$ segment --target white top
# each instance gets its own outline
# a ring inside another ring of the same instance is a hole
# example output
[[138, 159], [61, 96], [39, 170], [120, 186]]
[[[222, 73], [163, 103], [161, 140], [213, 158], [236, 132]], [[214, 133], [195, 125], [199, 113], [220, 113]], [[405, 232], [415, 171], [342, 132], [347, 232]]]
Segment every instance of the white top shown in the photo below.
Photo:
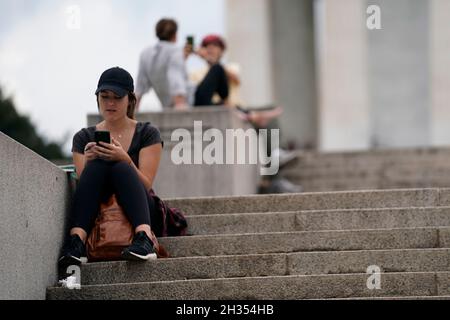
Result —
[[193, 104], [193, 87], [188, 80], [188, 76], [183, 55], [183, 50], [175, 45], [175, 43], [166, 41], [159, 41], [156, 45], [146, 48], [141, 54], [139, 64], [139, 68], [135, 91], [138, 96], [143, 95], [153, 88], [163, 107], [173, 107], [173, 96], [182, 95], [186, 97], [189, 104]]

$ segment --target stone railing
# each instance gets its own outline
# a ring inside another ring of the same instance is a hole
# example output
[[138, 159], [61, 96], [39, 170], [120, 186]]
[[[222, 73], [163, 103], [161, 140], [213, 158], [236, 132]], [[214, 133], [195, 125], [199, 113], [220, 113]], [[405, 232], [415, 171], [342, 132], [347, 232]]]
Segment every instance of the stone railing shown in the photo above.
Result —
[[67, 212], [70, 201], [71, 189], [67, 175], [64, 171], [27, 148], [0, 132], [0, 242], [2, 247], [0, 251], [0, 299], [45, 299], [46, 288], [57, 281], [57, 261], [65, 233]]

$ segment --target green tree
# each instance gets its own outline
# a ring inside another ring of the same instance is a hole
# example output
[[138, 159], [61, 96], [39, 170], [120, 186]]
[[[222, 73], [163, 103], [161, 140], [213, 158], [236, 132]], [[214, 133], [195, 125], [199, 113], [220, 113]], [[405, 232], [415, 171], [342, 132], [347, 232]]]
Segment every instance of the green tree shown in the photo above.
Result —
[[48, 142], [43, 138], [39, 136], [34, 125], [33, 125], [28, 116], [20, 115], [17, 111], [11, 98], [4, 96], [1, 87], [0, 90], [0, 131], [34, 151], [49, 160], [64, 159], [67, 157], [62, 150], [62, 143]]

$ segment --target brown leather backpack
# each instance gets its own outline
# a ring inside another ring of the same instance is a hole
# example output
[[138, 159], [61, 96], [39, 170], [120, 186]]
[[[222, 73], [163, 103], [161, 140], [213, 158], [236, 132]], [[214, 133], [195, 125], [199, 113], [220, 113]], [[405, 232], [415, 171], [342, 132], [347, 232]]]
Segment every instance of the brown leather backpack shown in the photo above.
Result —
[[[100, 213], [95, 222], [95, 225], [88, 237], [87, 244], [88, 261], [102, 261], [121, 260], [121, 251], [130, 245], [134, 236], [133, 228], [117, 201], [116, 196], [112, 195], [107, 202], [101, 204]], [[161, 246], [153, 232], [151, 238], [155, 251], [160, 259], [169, 256], [165, 248]]]

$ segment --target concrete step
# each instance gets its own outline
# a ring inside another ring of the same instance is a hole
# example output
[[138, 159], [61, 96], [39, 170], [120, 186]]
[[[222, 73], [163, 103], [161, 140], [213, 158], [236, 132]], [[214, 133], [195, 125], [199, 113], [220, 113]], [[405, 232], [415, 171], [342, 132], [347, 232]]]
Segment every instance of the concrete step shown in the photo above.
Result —
[[[414, 175], [410, 174], [406, 174], [396, 175], [386, 172], [379, 173], [378, 176], [366, 173], [356, 174], [358, 173], [350, 174], [341, 173], [335, 174], [329, 174], [325, 172], [321, 175], [291, 174], [283, 173], [282, 176], [293, 183], [309, 186], [310, 185], [324, 185], [325, 187], [328, 185], [357, 186], [385, 186], [385, 189], [395, 189], [397, 185], [414, 186], [412, 188], [426, 188], [422, 186], [429, 186], [433, 187], [438, 186], [446, 187], [450, 186], [450, 172], [442, 173], [438, 171], [435, 175], [431, 175], [418, 172]], [[354, 190], [352, 189], [341, 189], [344, 190]]]
[[360, 180], [354, 183], [350, 181], [346, 181], [342, 180], [338, 181], [325, 181], [321, 182], [315, 181], [312, 182], [288, 179], [293, 184], [299, 185], [303, 188], [304, 192], [327, 192], [343, 190], [366, 190], [370, 189], [377, 190], [381, 190], [396, 187], [394, 188], [401, 189], [409, 189], [414, 187], [431, 188], [429, 187], [447, 188], [449, 185], [448, 181], [443, 183], [434, 181], [429, 183], [427, 182], [411, 182], [403, 181], [389, 182], [383, 181], [374, 183], [370, 182], [366, 183], [362, 183]]
[[287, 168], [283, 168], [280, 172], [284, 175], [297, 177], [306, 179], [311, 178], [322, 178], [326, 179], [327, 177], [334, 178], [359, 177], [373, 179], [381, 179], [384, 174], [386, 178], [392, 176], [398, 178], [407, 175], [406, 177], [411, 176], [415, 178], [421, 177], [424, 178], [446, 178], [439, 175], [442, 174], [449, 173], [450, 169], [450, 164], [448, 163], [444, 165], [437, 165], [433, 163], [425, 164], [426, 163], [412, 165], [406, 164], [385, 165], [373, 166], [366, 164], [359, 166], [353, 166], [347, 163], [337, 166], [336, 164], [333, 166], [322, 166], [313, 164], [306, 166], [300, 166]]
[[[292, 182], [299, 182], [312, 184], [331, 183], [340, 183], [349, 185], [366, 183], [369, 184], [384, 184], [388, 185], [393, 183], [400, 182], [422, 184], [437, 183], [450, 185], [450, 170], [447, 172], [438, 171], [433, 173], [426, 173], [416, 168], [414, 173], [406, 172], [397, 172], [393, 173], [386, 171], [381, 171], [374, 173], [366, 172], [352, 172], [351, 174], [344, 171], [340, 172], [329, 172], [323, 171], [319, 173], [315, 174], [311, 172], [304, 172], [292, 173], [284, 172], [280, 175]], [[415, 188], [421, 188], [420, 186]]]
[[450, 164], [448, 160], [450, 150], [396, 150], [394, 151], [383, 151], [347, 153], [319, 153], [299, 152], [297, 159], [281, 170], [281, 175], [296, 184], [301, 184], [305, 191], [310, 192], [320, 191], [347, 190], [407, 188], [450, 187]]
[[210, 235], [175, 237], [160, 238], [160, 243], [166, 247], [172, 257], [227, 255], [270, 253], [278, 253], [310, 251], [358, 250], [391, 249], [426, 248], [450, 247], [450, 228], [428, 227], [430, 228], [415, 228], [367, 230], [317, 231], [260, 233], [255, 234], [219, 235]]
[[450, 207], [431, 207], [429, 208], [394, 208], [372, 209], [349, 209], [300, 211], [273, 213], [250, 213], [206, 215], [188, 216], [188, 233], [194, 235], [227, 234], [304, 231], [321, 230], [379, 229], [425, 227], [442, 226], [450, 226]]
[[301, 151], [297, 152], [297, 158], [289, 167], [297, 165], [326, 166], [332, 167], [342, 165], [348, 165], [356, 167], [359, 165], [373, 166], [383, 164], [388, 164], [392, 165], [399, 164], [448, 164], [448, 159], [450, 156], [450, 148], [437, 148], [435, 149], [405, 149], [364, 151], [348, 152], [307, 152]]
[[429, 207], [450, 205], [450, 189], [413, 189], [362, 191], [329, 192], [319, 193], [284, 194], [242, 196], [212, 197], [167, 199], [168, 206], [181, 208], [188, 215], [235, 213], [276, 212], [307, 210], [349, 209], [354, 208], [377, 208], [400, 207]]
[[[450, 296], [450, 189], [422, 189], [336, 192], [172, 199], [167, 200], [169, 205], [183, 210], [187, 215], [191, 236], [159, 238], [172, 257], [141, 263], [123, 261], [85, 264], [81, 271], [82, 290], [71, 290], [54, 287], [47, 290], [48, 299], [305, 299], [387, 298], [408, 299]], [[370, 265], [380, 267], [381, 289], [372, 290], [367, 287], [367, 280], [374, 275], [365, 273]]]
[[414, 249], [347, 251], [333, 252], [307, 252], [283, 254], [257, 254], [203, 257], [172, 258], [149, 261], [145, 263], [132, 263], [124, 261], [83, 264], [81, 271], [81, 285], [88, 285], [147, 282], [192, 279], [205, 279], [266, 276], [302, 275], [365, 273], [368, 267], [374, 265], [378, 266], [382, 272], [417, 272], [450, 271], [450, 249]]
[[[321, 299], [318, 300], [450, 300], [450, 296], [396, 296], [394, 297], [372, 297], [342, 298]], [[319, 299], [314, 299], [317, 300]]]
[[303, 172], [318, 172], [323, 171], [336, 172], [340, 172], [344, 170], [351, 174], [351, 168], [355, 168], [355, 172], [375, 172], [380, 169], [385, 170], [401, 170], [418, 169], [424, 172], [435, 172], [441, 170], [447, 171], [450, 167], [448, 160], [449, 154], [445, 157], [439, 158], [417, 159], [399, 158], [385, 159], [381, 158], [369, 159], [370, 158], [362, 159], [310, 159], [305, 161], [301, 158], [299, 158], [282, 167], [282, 171]]
[[422, 175], [426, 177], [429, 176], [434, 176], [439, 173], [448, 173], [450, 169], [450, 165], [447, 158], [446, 163], [441, 163], [433, 161], [427, 162], [414, 162], [410, 163], [392, 162], [378, 162], [362, 161], [358, 163], [352, 162], [330, 162], [325, 164], [316, 162], [308, 163], [300, 163], [283, 167], [280, 171], [281, 173], [286, 174], [301, 175], [305, 177], [311, 177], [320, 176], [325, 177], [325, 174], [329, 174], [332, 176], [347, 174], [351, 176], [361, 175], [376, 176], [387, 173], [400, 175], [398, 174], [408, 173], [414, 176]]
[[180, 299], [199, 300], [214, 299], [312, 299], [362, 297], [422, 296], [450, 296], [450, 272], [419, 272], [417, 273], [380, 273], [380, 289], [369, 289], [367, 284], [371, 275], [365, 274], [321, 275], [297, 276], [278, 276], [258, 277], [169, 281], [83, 286], [80, 290], [73, 290], [61, 288], [48, 288], [47, 293], [47, 299]]

